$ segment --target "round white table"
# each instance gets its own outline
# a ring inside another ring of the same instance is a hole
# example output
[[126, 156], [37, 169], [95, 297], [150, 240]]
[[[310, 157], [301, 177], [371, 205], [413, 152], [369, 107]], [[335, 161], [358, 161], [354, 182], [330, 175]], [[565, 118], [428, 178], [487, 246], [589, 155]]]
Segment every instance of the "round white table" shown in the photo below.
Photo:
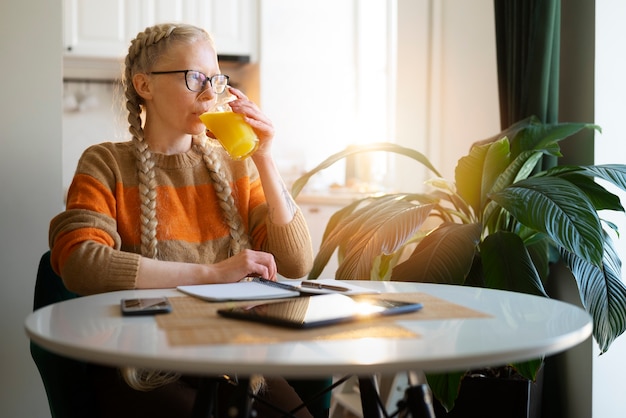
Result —
[[422, 292], [489, 315], [481, 318], [434, 320], [406, 320], [399, 315], [394, 322], [418, 334], [416, 338], [387, 339], [383, 338], [296, 341], [261, 344], [229, 343], [212, 345], [170, 346], [164, 331], [159, 328], [154, 317], [123, 317], [120, 312], [120, 299], [125, 298], [158, 296], [183, 296], [175, 290], [121, 291], [78, 298], [48, 306], [28, 315], [24, 327], [32, 341], [53, 352], [75, 359], [115, 366], [130, 366], [176, 370], [183, 373], [214, 375], [224, 373], [247, 375], [254, 373], [280, 375], [287, 377], [312, 377], [342, 374], [355, 375], [420, 370], [427, 372], [441, 372], [507, 364], [561, 352], [586, 340], [592, 332], [592, 319], [583, 309], [560, 301], [517, 293], [457, 286], [414, 283], [358, 281], [357, 285], [374, 288], [382, 292]]

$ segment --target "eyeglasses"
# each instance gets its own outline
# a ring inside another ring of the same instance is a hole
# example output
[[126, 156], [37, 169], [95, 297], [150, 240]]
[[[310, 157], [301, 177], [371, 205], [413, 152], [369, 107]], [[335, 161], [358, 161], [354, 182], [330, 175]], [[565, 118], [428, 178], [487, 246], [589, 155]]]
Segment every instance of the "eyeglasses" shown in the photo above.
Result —
[[191, 92], [200, 92], [204, 91], [208, 82], [212, 88], [212, 89], [215, 94], [219, 94], [223, 92], [229, 80], [229, 76], [222, 74], [217, 74], [210, 77], [201, 72], [193, 70], [174, 70], [172, 71], [155, 71], [150, 73], [155, 75], [164, 74], [184, 73], [186, 86]]

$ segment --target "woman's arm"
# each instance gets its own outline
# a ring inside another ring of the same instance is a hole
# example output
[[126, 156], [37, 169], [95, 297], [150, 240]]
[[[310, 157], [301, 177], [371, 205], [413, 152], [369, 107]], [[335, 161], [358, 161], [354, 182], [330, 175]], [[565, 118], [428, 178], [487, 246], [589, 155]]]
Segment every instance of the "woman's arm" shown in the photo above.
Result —
[[297, 206], [286, 186], [276, 166], [271, 153], [271, 147], [274, 135], [274, 129], [272, 123], [263, 112], [240, 91], [230, 87], [230, 92], [238, 98], [228, 104], [234, 112], [242, 114], [247, 123], [252, 127], [259, 139], [259, 146], [252, 158], [257, 168], [264, 192], [269, 211], [270, 221], [278, 225], [285, 225], [292, 221], [297, 210]]
[[220, 262], [212, 264], [197, 264], [157, 260], [141, 257], [135, 287], [139, 289], [144, 288], [170, 288], [182, 285], [188, 285], [212, 283], [226, 283], [239, 281], [246, 277], [259, 276], [272, 280], [276, 280], [276, 264], [272, 255], [265, 252], [249, 250], [244, 250], [239, 253]]

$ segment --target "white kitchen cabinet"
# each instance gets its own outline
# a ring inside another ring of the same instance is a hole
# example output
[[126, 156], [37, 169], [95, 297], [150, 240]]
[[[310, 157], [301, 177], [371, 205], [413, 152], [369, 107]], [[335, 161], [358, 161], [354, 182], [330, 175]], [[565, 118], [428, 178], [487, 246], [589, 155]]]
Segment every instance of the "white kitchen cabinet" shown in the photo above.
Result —
[[66, 57], [88, 57], [118, 60], [125, 56], [130, 42], [138, 32], [153, 24], [161, 22], [184, 22], [202, 26], [214, 36], [219, 55], [250, 56], [251, 60], [256, 60], [257, 46], [257, 11], [256, 0], [68, 0], [64, 0], [64, 45]]

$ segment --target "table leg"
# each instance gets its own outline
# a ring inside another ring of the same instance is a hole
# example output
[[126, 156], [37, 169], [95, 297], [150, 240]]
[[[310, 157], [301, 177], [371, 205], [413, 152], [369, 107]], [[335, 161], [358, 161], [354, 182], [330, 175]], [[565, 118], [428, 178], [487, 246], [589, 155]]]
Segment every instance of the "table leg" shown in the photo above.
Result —
[[213, 411], [215, 408], [215, 404], [217, 397], [218, 380], [214, 378], [201, 378], [195, 400], [194, 402], [192, 414], [193, 418], [211, 418], [213, 415]]
[[[405, 391], [404, 399], [399, 403], [400, 409], [398, 413], [401, 418], [435, 418], [435, 416], [432, 399], [432, 393], [426, 381], [423, 373], [412, 371], [408, 373], [408, 381], [409, 385]], [[380, 398], [378, 385], [375, 376], [361, 376], [359, 379], [359, 387], [361, 398], [362, 409], [364, 418], [380, 418], [389, 416]]]
[[234, 418], [250, 418], [252, 399], [249, 393], [249, 379], [243, 379], [239, 378], [234, 395], [232, 396], [228, 405], [227, 404], [228, 412], [228, 416]]
[[218, 388], [219, 384], [234, 385], [235, 389], [229, 398], [220, 400], [224, 404], [220, 405], [220, 409], [226, 408], [229, 417], [236, 418], [249, 418], [251, 411], [251, 398], [248, 393], [249, 389], [249, 379], [240, 379], [236, 382], [230, 381], [229, 378], [212, 378], [206, 377], [200, 379], [198, 389], [194, 403], [192, 413], [193, 418], [213, 418], [217, 412], [218, 394]]
[[405, 398], [406, 402], [405, 408], [408, 413], [406, 416], [413, 418], [435, 418], [432, 400], [432, 395], [428, 386], [424, 384], [413, 386], [406, 389], [406, 394]]
[[359, 390], [360, 392], [362, 409], [364, 418], [380, 418], [387, 415], [383, 411], [379, 395], [378, 386], [375, 376], [371, 375], [372, 376], [359, 376]]
[[400, 417], [422, 418], [435, 418], [435, 414], [433, 404], [432, 393], [427, 383], [424, 373], [415, 371], [410, 371], [408, 374], [408, 380], [409, 386], [405, 391], [405, 395], [403, 401], [404, 410], [400, 415]]

